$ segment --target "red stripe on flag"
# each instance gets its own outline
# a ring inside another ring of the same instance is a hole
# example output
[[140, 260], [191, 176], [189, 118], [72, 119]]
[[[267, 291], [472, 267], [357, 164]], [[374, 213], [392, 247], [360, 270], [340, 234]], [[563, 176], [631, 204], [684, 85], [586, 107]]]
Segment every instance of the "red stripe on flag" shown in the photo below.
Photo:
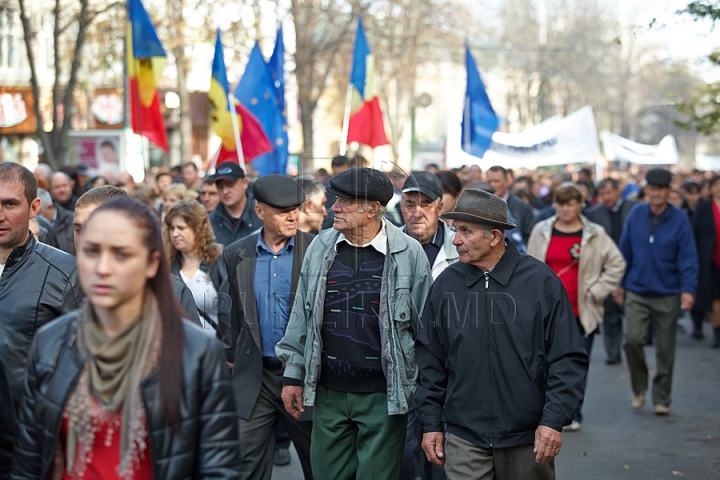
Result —
[[165, 152], [168, 153], [168, 141], [161, 109], [159, 95], [157, 90], [149, 107], [142, 106], [138, 89], [138, 80], [135, 78], [130, 78], [130, 101], [132, 114], [131, 118], [133, 131], [146, 137]]
[[382, 114], [378, 98], [374, 97], [371, 101], [366, 101], [359, 111], [350, 117], [349, 121], [347, 142], [358, 142], [369, 146], [373, 148], [379, 146], [388, 144], [384, 128]]

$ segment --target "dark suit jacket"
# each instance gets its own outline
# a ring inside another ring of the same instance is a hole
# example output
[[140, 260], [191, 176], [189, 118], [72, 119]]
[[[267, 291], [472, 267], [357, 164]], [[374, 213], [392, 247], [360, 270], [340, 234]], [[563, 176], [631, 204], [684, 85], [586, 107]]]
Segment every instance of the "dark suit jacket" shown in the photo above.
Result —
[[[612, 229], [610, 214], [609, 210], [602, 204], [597, 204], [585, 210], [584, 215], [591, 221], [601, 225], [610, 236], [614, 237]], [[624, 200], [620, 207], [621, 222], [624, 227], [628, 216], [637, 203], [636, 201], [630, 200]], [[617, 232], [617, 236], [620, 236], [621, 232]]]
[[692, 217], [693, 231], [697, 248], [698, 255], [699, 277], [696, 299], [694, 308], [701, 310], [707, 311], [711, 309], [713, 300], [713, 269], [716, 268], [712, 259], [716, 235], [716, 228], [712, 205], [712, 199], [698, 204]]
[[74, 213], [65, 209], [55, 203], [55, 209], [57, 213], [53, 226], [53, 232], [57, 241], [57, 248], [71, 255], [76, 256], [76, 250], [74, 240], [74, 230], [73, 225]]
[[[261, 341], [254, 287], [256, 260], [256, 245], [259, 233], [255, 233], [236, 242], [225, 248], [223, 255], [228, 271], [228, 277], [221, 290], [228, 294], [231, 304], [229, 308], [221, 309], [219, 320], [222, 326], [223, 341], [229, 360], [233, 365], [231, 380], [235, 395], [238, 416], [243, 419], [249, 419], [260, 390], [263, 369]], [[292, 305], [305, 253], [314, 235], [298, 231], [295, 238], [293, 270], [290, 305]]]
[[531, 207], [521, 199], [514, 195], [510, 195], [507, 202], [508, 208], [517, 222], [517, 227], [521, 232], [526, 245], [534, 225], [534, 216]]

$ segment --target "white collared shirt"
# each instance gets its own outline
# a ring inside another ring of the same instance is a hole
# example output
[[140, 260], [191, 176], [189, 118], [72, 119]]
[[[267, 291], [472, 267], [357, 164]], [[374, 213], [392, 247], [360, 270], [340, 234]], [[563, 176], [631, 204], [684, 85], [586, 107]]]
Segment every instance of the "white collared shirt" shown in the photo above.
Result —
[[371, 246], [381, 254], [386, 255], [387, 253], [387, 241], [386, 220], [382, 217], [382, 226], [380, 232], [369, 242], [363, 245], [355, 245], [341, 232], [335, 243], [336, 252], [337, 250], [337, 245], [343, 241], [353, 246], [360, 248]]

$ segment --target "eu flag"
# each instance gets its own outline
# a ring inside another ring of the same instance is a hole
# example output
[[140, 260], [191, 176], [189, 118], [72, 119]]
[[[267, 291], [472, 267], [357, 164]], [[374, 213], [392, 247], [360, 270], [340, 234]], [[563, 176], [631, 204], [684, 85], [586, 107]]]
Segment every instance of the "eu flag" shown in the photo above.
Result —
[[475, 62], [472, 56], [468, 45], [466, 43], [466, 54], [467, 84], [462, 123], [462, 149], [471, 155], [482, 158], [491, 143], [493, 134], [496, 130], [498, 125], [498, 118], [493, 109], [487, 94]]
[[244, 73], [236, 89], [236, 97], [258, 120], [271, 142], [273, 149], [270, 153], [260, 156], [252, 162], [253, 167], [262, 175], [273, 173], [285, 174], [287, 155], [283, 158], [285, 163], [281, 163], [281, 159], [276, 155], [277, 147], [288, 142], [282, 138], [283, 128], [283, 120], [282, 111], [278, 101], [276, 84], [272, 77], [269, 69], [256, 42], [252, 50]]

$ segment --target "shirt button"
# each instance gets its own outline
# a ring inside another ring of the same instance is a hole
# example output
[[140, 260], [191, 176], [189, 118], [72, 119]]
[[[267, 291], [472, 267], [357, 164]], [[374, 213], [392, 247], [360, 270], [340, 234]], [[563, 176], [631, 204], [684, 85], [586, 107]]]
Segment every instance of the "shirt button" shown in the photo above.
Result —
[[274, 273], [273, 276], [274, 277], [276, 277], [278, 275]]
[[277, 255], [275, 255], [274, 254], [273, 259], [277, 259]]

